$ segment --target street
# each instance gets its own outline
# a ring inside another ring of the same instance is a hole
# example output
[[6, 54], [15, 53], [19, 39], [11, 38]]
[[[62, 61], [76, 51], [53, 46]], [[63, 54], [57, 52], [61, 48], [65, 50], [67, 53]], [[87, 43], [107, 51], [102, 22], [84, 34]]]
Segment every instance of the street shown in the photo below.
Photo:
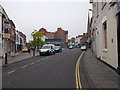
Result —
[[64, 0], [64, 2], [61, 0], [57, 0], [57, 2], [53, 0], [42, 0], [46, 2], [42, 2], [41, 0], [15, 0], [12, 3], [11, 0], [2, 0], [0, 3], [0, 69], [2, 69], [0, 80], [1, 81], [0, 88], [4, 89], [23, 88], [56, 88], [75, 89], [79, 90], [94, 89], [107, 89], [120, 90], [120, 0], [100, 0], [102, 1], [94, 0], [72, 0]]
[[72, 49], [64, 49], [62, 53], [56, 53], [55, 55], [49, 56], [40, 56], [30, 59], [14, 64], [12, 64], [6, 67], [3, 67], [3, 88], [76, 88], [76, 79], [75, 75], [76, 63], [81, 53], [81, 52], [80, 48], [76, 48]]

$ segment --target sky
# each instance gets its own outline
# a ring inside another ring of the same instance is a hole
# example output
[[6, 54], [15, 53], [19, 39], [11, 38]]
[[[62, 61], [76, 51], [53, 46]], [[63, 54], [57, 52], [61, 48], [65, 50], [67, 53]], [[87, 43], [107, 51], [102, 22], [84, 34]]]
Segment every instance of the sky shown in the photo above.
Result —
[[38, 30], [43, 27], [44, 28], [48, 31], [50, 32], [54, 32], [56, 31], [58, 27], [60, 27], [64, 30], [68, 30], [68, 32], [69, 38], [74, 37], [78, 35], [83, 34], [87, 29], [88, 9], [92, 7], [91, 6], [89, 3], [89, 0], [84, 0], [84, 3], [83, 0], [55, 0], [43, 0], [45, 1], [39, 0], [3, 0], [1, 3], [1, 4], [5, 10], [10, 19], [15, 23], [16, 29], [23, 32], [27, 37], [27, 41], [31, 40], [32, 39], [31, 32], [35, 30]]

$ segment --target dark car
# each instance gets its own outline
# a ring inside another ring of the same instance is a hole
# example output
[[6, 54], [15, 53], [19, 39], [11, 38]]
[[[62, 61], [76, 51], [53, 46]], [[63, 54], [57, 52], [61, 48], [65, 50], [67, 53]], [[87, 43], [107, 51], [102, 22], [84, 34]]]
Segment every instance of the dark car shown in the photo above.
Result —
[[60, 46], [55, 46], [54, 49], [56, 53], [62, 52], [62, 47]]

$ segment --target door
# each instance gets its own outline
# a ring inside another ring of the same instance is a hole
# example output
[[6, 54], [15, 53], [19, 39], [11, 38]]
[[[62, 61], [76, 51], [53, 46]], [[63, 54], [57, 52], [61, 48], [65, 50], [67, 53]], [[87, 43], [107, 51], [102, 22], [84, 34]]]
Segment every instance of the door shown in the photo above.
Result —
[[117, 25], [118, 23], [117, 28], [117, 34], [118, 42], [117, 40], [118, 44], [118, 70], [120, 70], [120, 12], [117, 17], [118, 21]]

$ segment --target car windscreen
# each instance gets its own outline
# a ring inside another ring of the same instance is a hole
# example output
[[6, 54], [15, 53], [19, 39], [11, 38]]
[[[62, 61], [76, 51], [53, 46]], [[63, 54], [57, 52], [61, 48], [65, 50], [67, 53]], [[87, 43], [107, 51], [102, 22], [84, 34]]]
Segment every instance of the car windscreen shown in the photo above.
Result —
[[22, 48], [25, 49], [29, 49], [27, 48]]
[[51, 47], [49, 46], [44, 46], [40, 49], [49, 49]]
[[53, 48], [55, 49], [59, 49], [61, 47], [57, 46], [55, 47]]

